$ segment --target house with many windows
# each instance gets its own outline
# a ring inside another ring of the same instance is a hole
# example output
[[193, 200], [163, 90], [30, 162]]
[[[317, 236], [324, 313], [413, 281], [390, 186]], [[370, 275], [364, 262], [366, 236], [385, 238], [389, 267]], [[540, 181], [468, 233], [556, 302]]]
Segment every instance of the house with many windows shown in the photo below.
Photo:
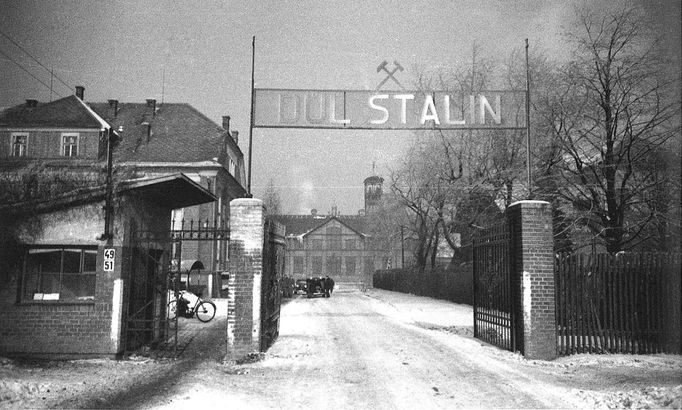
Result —
[[[46, 104], [33, 100], [0, 112], [0, 275], [4, 284], [0, 291], [0, 354], [42, 356], [113, 356], [142, 345], [162, 342], [166, 336], [164, 324], [168, 280], [172, 267], [185, 264], [173, 258], [182, 243], [170, 241], [173, 218], [210, 220], [213, 224], [226, 225], [229, 199], [244, 196], [242, 157], [234, 134], [214, 123], [186, 103], [157, 107], [152, 103], [118, 105], [113, 103], [89, 104], [84, 101], [84, 88], [78, 87], [75, 94]], [[180, 253], [193, 259], [206, 258], [204, 264], [213, 268], [225, 263], [227, 251], [214, 243], [203, 248], [194, 242]], [[144, 244], [138, 239], [141, 232], [145, 233]], [[109, 152], [114, 164], [107, 167]], [[210, 292], [210, 279], [203, 282]]]
[[[221, 127], [190, 105], [183, 103], [170, 103], [158, 104], [155, 99], [148, 99], [143, 103], [122, 102], [112, 99], [104, 103], [88, 103], [89, 107], [114, 128], [122, 138], [114, 153], [114, 165], [122, 172], [126, 172], [135, 178], [152, 177], [182, 173], [218, 198], [215, 202], [173, 210], [172, 230], [216, 227], [227, 230], [229, 218], [229, 204], [232, 199], [246, 197], [244, 158], [238, 144], [238, 131], [230, 131], [230, 116], [223, 116]], [[180, 265], [189, 267], [202, 266], [202, 271], [193, 270], [182, 278], [184, 283], [207, 296], [219, 297], [221, 273], [227, 271], [227, 240], [208, 241], [183, 241]]]
[[315, 209], [308, 215], [277, 215], [274, 217], [286, 227], [285, 274], [295, 279], [304, 279], [310, 277], [331, 276], [339, 286], [353, 288], [371, 286], [374, 270], [386, 268], [391, 262], [391, 252], [380, 245], [368, 232], [368, 215], [377, 209], [381, 198], [383, 178], [372, 176], [364, 180], [365, 209], [355, 215], [341, 215], [335, 206], [328, 215], [319, 215]]

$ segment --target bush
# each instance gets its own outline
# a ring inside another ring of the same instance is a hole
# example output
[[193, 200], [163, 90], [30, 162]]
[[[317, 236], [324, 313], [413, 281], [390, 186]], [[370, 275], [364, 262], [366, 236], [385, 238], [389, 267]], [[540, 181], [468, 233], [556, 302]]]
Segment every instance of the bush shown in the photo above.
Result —
[[401, 269], [379, 270], [375, 272], [373, 279], [375, 288], [436, 298], [469, 305], [473, 304], [473, 272], [471, 263], [466, 263], [453, 268], [438, 268], [421, 273], [416, 269]]

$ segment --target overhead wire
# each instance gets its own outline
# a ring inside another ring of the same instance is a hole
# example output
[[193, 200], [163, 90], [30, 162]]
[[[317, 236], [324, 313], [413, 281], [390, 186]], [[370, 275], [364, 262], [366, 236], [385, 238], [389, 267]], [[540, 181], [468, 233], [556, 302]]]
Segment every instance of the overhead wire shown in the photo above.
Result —
[[1, 54], [9, 60], [16, 64], [17, 66], [43, 85], [47, 88], [52, 90], [54, 92], [60, 97], [64, 97], [61, 94], [53, 90], [52, 87], [47, 84], [41, 80], [15, 60], [11, 58], [11, 57], [1, 50], [0, 49], [0, 54]]
[[[0, 34], [1, 34], [32, 59], [47, 71], [55, 78], [59, 81], [70, 90], [73, 88], [58, 76], [53, 73], [53, 71], [44, 65], [36, 58], [4, 32], [0, 29]], [[7, 57], [10, 58], [6, 54], [2, 53]], [[14, 62], [17, 64], [20, 64], [18, 63]]]

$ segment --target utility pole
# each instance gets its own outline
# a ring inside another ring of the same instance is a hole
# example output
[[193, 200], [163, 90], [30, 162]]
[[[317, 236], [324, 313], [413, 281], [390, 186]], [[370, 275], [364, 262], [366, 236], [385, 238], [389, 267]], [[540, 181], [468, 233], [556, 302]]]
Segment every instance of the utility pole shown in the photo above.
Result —
[[527, 156], [527, 178], [529, 199], [533, 199], [532, 186], [531, 161], [530, 118], [530, 83], [529, 60], [528, 52], [529, 46], [528, 39], [525, 39], [525, 48], [526, 70], [526, 102], [525, 106], [526, 114], [526, 138], [527, 148], [526, 152]]
[[106, 192], [104, 209], [105, 213], [105, 221], [104, 232], [99, 239], [106, 240], [108, 245], [112, 244], [113, 235], [112, 231], [113, 219], [113, 180], [112, 176], [113, 172], [113, 157], [112, 136], [113, 132], [111, 128], [105, 130], [107, 141], [107, 148], [106, 156], [107, 154], [106, 175]]
[[249, 152], [248, 167], [248, 173], [247, 192], [250, 198], [252, 196], [251, 188], [252, 174], [252, 142], [253, 138], [254, 118], [255, 90], [255, 81], [254, 77], [255, 69], [255, 34], [252, 39], [252, 59], [251, 82], [251, 101], [250, 118], [249, 139], [248, 154]]

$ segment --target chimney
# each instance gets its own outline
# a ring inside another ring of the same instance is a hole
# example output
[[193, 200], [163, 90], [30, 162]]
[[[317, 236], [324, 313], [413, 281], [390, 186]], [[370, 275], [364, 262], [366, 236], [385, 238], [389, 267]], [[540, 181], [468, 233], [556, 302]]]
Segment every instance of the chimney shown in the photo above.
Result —
[[229, 134], [230, 130], [230, 116], [222, 116], [222, 128], [228, 132]]
[[149, 108], [149, 112], [152, 116], [152, 117], [156, 115], [156, 99], [154, 98], [147, 98], [147, 108]]
[[238, 140], [239, 132], [235, 130], [236, 131], [232, 131], [231, 135], [233, 140], [234, 140], [235, 144], [238, 144]]
[[313, 218], [317, 217], [317, 209], [313, 208], [312, 210], [311, 208], [311, 214]]
[[75, 89], [75, 94], [79, 99], [84, 100], [84, 92], [85, 88], [82, 86], [76, 86]]
[[145, 122], [142, 124], [147, 126], [147, 143], [149, 143], [151, 139], [152, 135], [152, 127], [151, 123], [147, 122]]
[[146, 99], [146, 101], [147, 107], [151, 108], [151, 114], [154, 115], [155, 115], [156, 111], [156, 99]]
[[33, 108], [37, 107], [38, 101], [39, 100], [33, 99], [26, 99], [26, 106], [29, 108]]
[[116, 117], [118, 112], [118, 100], [114, 99], [109, 99], [108, 102], [110, 109], [113, 115], [112, 116], [112, 117]]

